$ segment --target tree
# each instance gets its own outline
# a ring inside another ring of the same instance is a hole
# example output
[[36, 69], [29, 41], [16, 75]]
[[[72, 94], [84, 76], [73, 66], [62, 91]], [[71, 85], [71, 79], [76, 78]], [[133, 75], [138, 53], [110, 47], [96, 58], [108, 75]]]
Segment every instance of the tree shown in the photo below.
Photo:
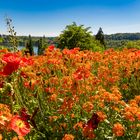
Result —
[[96, 35], [95, 34], [95, 39], [99, 41], [101, 44], [102, 46], [103, 44], [104, 48], [106, 48], [104, 38], [104, 34], [101, 27], [100, 27]]
[[45, 36], [44, 35], [42, 39], [41, 37], [38, 41], [38, 55], [44, 54], [43, 53], [45, 49], [48, 45], [48, 44], [46, 40]]
[[38, 55], [44, 54], [43, 53], [43, 39], [41, 37], [38, 41]]
[[1, 36], [0, 38], [0, 43], [4, 42], [3, 41], [3, 38]]
[[135, 40], [137, 41], [126, 41], [124, 45], [122, 45], [122, 48], [128, 48], [129, 49], [133, 48], [140, 49], [140, 40]]
[[26, 44], [26, 48], [28, 49], [30, 55], [33, 55], [34, 53], [32, 42], [32, 39], [30, 34], [28, 40]]
[[85, 28], [84, 25], [82, 25], [78, 26], [74, 21], [71, 25], [67, 25], [65, 29], [62, 33], [58, 38], [58, 48], [64, 49], [65, 48], [72, 49], [76, 47], [78, 47], [82, 50], [86, 50], [84, 49], [91, 50], [89, 49], [94, 50], [94, 48], [98, 48], [99, 43], [97, 43], [91, 34], [90, 30], [89, 32], [90, 27]]

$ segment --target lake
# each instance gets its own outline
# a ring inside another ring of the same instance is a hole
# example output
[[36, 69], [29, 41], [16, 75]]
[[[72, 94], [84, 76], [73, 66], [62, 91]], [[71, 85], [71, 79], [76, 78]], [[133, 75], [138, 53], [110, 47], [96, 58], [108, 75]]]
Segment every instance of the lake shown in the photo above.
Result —
[[[33, 48], [35, 55], [39, 54], [38, 53], [38, 48], [39, 47], [35, 46]], [[26, 47], [24, 46], [18, 46], [18, 49], [21, 50]]]

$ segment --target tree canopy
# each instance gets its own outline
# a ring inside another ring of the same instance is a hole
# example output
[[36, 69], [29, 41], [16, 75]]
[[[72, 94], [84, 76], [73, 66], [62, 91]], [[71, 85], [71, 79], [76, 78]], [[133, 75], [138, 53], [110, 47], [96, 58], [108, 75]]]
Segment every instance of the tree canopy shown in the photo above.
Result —
[[58, 47], [62, 49], [66, 48], [70, 49], [74, 49], [72, 48], [78, 47], [82, 50], [93, 50], [100, 49], [100, 43], [94, 39], [93, 35], [91, 35], [91, 31], [89, 31], [90, 27], [85, 28], [84, 25], [80, 25], [78, 26], [74, 21], [71, 25], [67, 25], [65, 29], [62, 33], [58, 38]]

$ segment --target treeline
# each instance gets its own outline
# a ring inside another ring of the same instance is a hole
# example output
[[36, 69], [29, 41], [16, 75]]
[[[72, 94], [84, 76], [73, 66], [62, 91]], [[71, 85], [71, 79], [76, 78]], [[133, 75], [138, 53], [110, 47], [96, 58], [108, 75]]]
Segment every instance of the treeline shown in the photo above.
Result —
[[105, 40], [140, 40], [140, 33], [115, 33], [117, 34], [105, 35]]
[[43, 54], [43, 51], [50, 45], [54, 45], [59, 48], [62, 49], [66, 48], [71, 49], [75, 48], [76, 47], [80, 48], [82, 50], [86, 50], [101, 51], [105, 49], [112, 48], [125, 48], [123, 47], [130, 48], [140, 48], [140, 33], [119, 33], [108, 35], [104, 35], [101, 26], [96, 34], [97, 35], [92, 35], [92, 32], [90, 31], [90, 27], [84, 27], [84, 25], [78, 25], [74, 22], [71, 24], [66, 26], [64, 30], [62, 32], [58, 37], [47, 37], [43, 36], [41, 37], [39, 36], [37, 37], [29, 35], [30, 36], [16, 36], [16, 32], [13, 30], [14, 28], [9, 26], [9, 30], [13, 32], [8, 35], [0, 35], [0, 46], [5, 46], [9, 48], [11, 45], [11, 47], [15, 46], [16, 49], [19, 46], [24, 46], [26, 50], [24, 50], [28, 52], [32, 55], [34, 54], [33, 49], [34, 46], [38, 47], [38, 54]]
[[[17, 36], [18, 44], [20, 46], [25, 46], [25, 45], [29, 38], [29, 36]], [[0, 35], [0, 45], [7, 45], [9, 42], [9, 35]], [[39, 37], [33, 36], [32, 37], [32, 42], [33, 46], [38, 46], [38, 42], [40, 38], [43, 38], [41, 37], [37, 36]], [[55, 43], [55, 41], [56, 37], [47, 37], [43, 36], [44, 39], [45, 37], [45, 40], [49, 43], [47, 44], [51, 44]]]
[[[140, 33], [115, 33], [117, 34], [105, 35], [104, 34], [104, 38], [106, 42], [106, 45], [110, 47], [119, 47], [126, 43], [127, 41], [131, 41], [140, 40]], [[18, 40], [18, 45], [21, 46], [25, 46], [26, 41], [27, 43], [28, 37], [29, 36], [17, 36]], [[0, 39], [3, 41], [0, 41], [0, 43], [1, 45], [8, 44], [9, 40], [7, 35], [0, 35]], [[49, 43], [47, 44], [55, 44], [57, 40], [57, 37], [45, 37], [47, 42]], [[37, 36], [39, 37], [32, 36], [33, 47], [34, 46], [38, 46], [38, 40], [42, 37]]]

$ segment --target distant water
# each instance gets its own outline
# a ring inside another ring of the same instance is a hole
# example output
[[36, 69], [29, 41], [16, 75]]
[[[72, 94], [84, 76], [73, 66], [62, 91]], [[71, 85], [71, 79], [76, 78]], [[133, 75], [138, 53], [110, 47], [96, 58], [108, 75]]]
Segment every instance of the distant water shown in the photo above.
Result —
[[[38, 47], [36, 46], [34, 46], [33, 49], [35, 54], [37, 55], [38, 51]], [[25, 48], [25, 46], [18, 46], [18, 49], [21, 50]]]

